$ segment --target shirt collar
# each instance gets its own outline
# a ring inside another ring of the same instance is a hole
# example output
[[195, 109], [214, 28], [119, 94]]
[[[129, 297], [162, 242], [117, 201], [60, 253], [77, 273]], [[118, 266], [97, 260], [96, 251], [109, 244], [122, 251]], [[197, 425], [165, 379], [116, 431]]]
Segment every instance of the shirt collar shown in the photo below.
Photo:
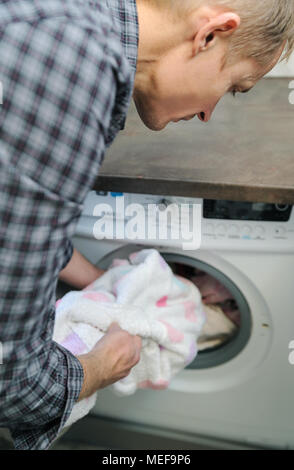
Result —
[[123, 45], [126, 55], [134, 74], [136, 70], [139, 36], [139, 27], [136, 0], [106, 0], [106, 3], [111, 12], [114, 21], [117, 27], [117, 30], [120, 35], [122, 45]]

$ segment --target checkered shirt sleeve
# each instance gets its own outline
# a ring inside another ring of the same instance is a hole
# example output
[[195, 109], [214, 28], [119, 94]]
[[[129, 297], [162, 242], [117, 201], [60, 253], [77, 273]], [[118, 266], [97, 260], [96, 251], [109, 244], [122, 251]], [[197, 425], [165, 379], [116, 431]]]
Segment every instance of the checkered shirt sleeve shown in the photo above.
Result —
[[71, 240], [86, 196], [97, 176], [103, 158], [105, 147], [110, 141], [109, 131], [115, 118], [114, 111], [120, 107], [123, 111], [130, 94], [130, 72], [123, 56], [122, 45], [114, 30], [110, 16], [103, 1], [90, 7], [91, 2], [70, 0], [9, 0], [0, 3], [0, 77], [4, 103], [0, 107], [0, 341], [4, 352], [0, 367], [0, 426], [10, 428], [17, 449], [47, 449], [63, 427], [79, 395], [83, 380], [83, 370], [80, 362], [69, 351], [52, 341], [55, 311], [55, 291], [59, 273], [73, 255]]

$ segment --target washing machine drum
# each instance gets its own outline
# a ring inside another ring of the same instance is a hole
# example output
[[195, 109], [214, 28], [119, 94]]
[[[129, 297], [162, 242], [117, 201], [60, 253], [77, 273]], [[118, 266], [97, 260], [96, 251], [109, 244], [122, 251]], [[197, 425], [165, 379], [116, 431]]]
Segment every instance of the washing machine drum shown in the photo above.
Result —
[[[219, 270], [201, 260], [197, 259], [197, 253], [195, 258], [184, 254], [167, 252], [160, 250], [161, 254], [174, 272], [176, 274], [190, 278], [196, 274], [208, 275], [224, 287], [230, 293], [238, 311], [238, 326], [234, 329], [234, 334], [226, 338], [218, 344], [199, 351], [194, 361], [185, 368], [190, 369], [205, 369], [223, 364], [229, 361], [238, 355], [246, 345], [250, 338], [252, 326], [252, 318], [249, 306], [243, 294], [236, 284], [227, 276]], [[145, 248], [141, 246], [127, 245], [109, 253], [100, 260], [98, 264], [101, 269], [108, 269], [114, 259], [127, 259], [132, 252]]]

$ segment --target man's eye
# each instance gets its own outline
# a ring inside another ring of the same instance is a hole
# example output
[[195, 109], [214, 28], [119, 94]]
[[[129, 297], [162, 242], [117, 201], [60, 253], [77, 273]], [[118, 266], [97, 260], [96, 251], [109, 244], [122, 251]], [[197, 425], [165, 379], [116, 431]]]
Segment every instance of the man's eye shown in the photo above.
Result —
[[235, 97], [237, 93], [248, 93], [253, 87], [243, 90], [237, 89], [230, 90], [232, 91], [230, 92], [232, 96], [233, 95]]

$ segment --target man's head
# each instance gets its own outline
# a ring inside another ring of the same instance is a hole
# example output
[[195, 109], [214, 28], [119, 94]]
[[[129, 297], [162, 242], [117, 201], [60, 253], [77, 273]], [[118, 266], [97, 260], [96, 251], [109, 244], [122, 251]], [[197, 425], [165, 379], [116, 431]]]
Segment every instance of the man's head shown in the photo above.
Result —
[[169, 122], [184, 119], [189, 119], [197, 115], [204, 123], [209, 120], [218, 101], [228, 92], [246, 92], [276, 64], [284, 51], [283, 58], [288, 58], [294, 48], [294, 0], [137, 0], [139, 23], [139, 43], [138, 60], [134, 94], [134, 99], [139, 113], [144, 123], [153, 130], [162, 130]]

